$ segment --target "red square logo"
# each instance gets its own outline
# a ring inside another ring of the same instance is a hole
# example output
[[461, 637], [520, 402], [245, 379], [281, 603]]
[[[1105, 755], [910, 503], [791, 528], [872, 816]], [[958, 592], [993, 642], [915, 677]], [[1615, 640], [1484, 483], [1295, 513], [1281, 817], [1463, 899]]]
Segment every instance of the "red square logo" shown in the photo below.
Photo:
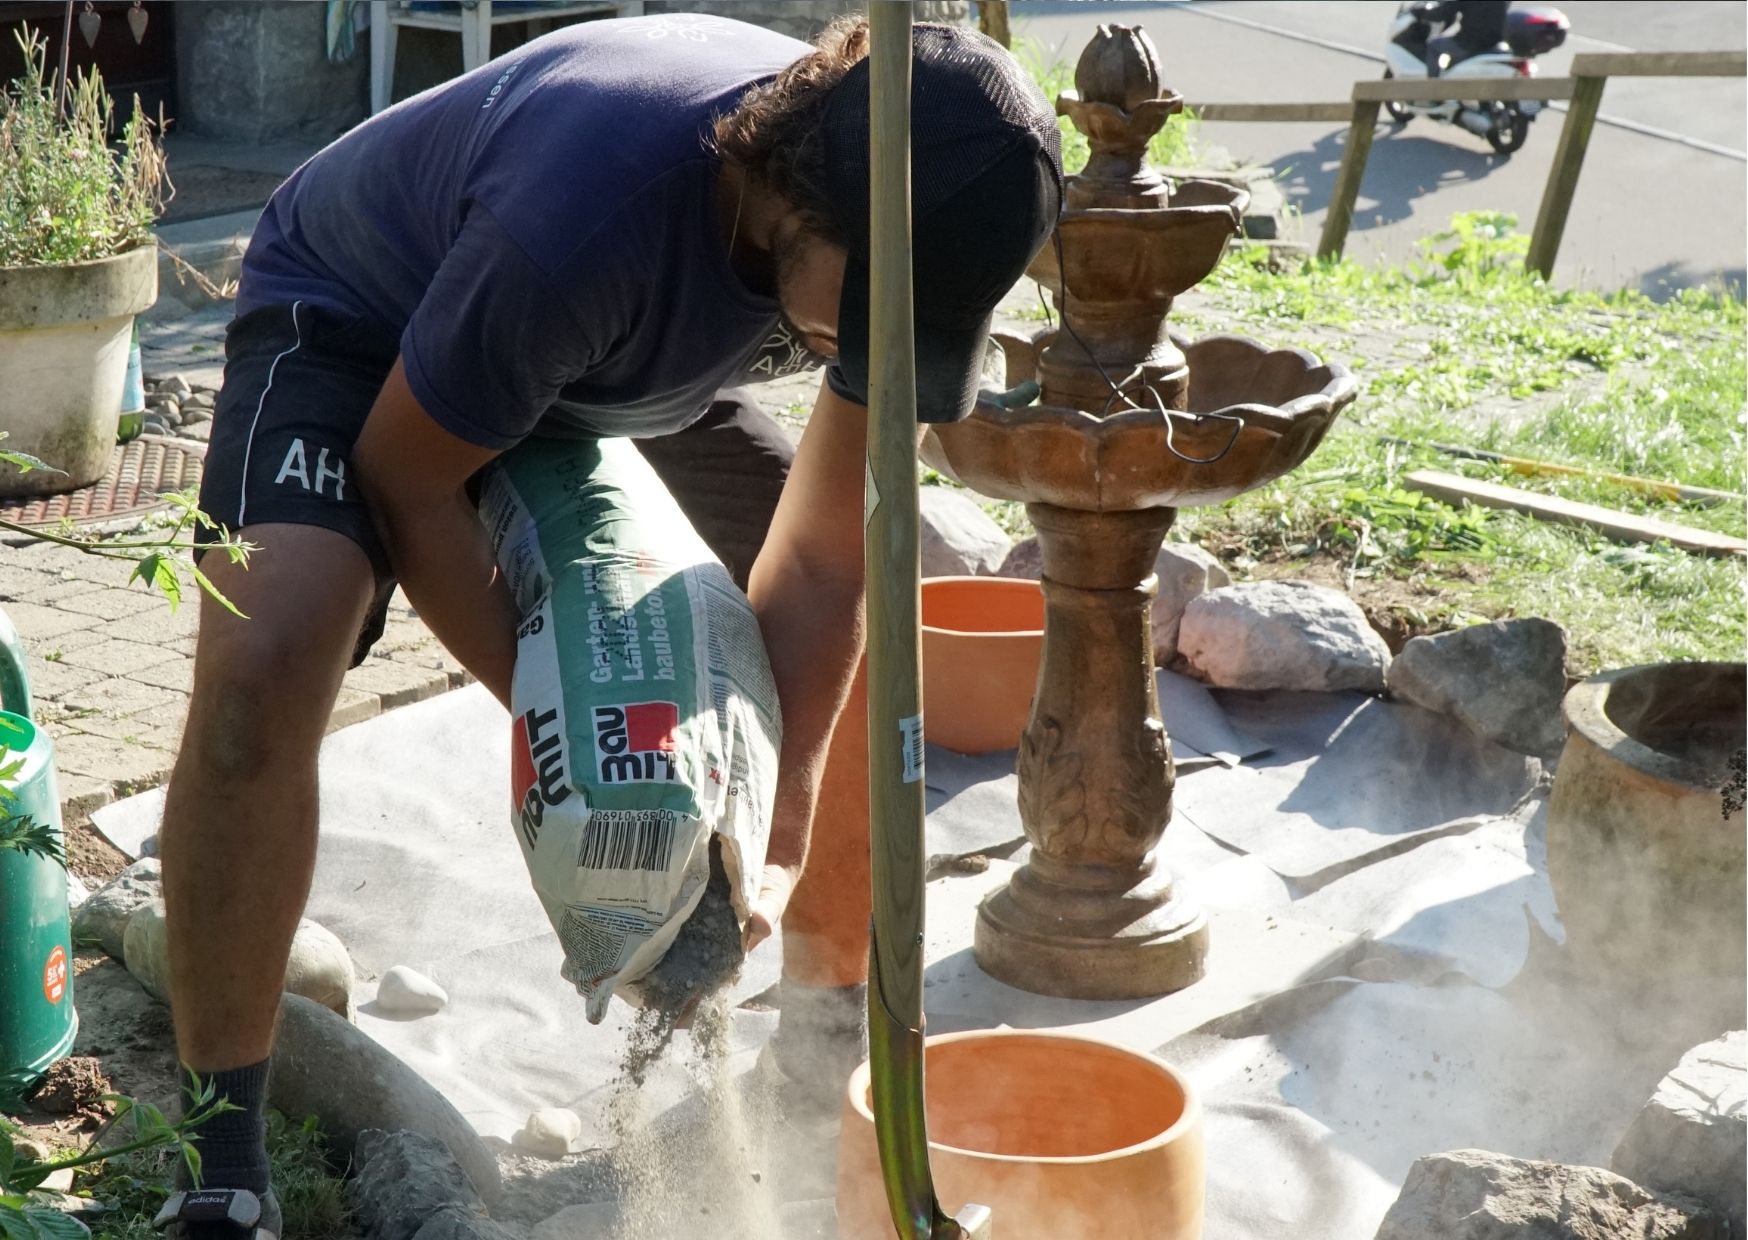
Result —
[[673, 752], [675, 748], [674, 734], [678, 724], [677, 706], [671, 702], [628, 705], [625, 709], [629, 751], [648, 752], [654, 751]]

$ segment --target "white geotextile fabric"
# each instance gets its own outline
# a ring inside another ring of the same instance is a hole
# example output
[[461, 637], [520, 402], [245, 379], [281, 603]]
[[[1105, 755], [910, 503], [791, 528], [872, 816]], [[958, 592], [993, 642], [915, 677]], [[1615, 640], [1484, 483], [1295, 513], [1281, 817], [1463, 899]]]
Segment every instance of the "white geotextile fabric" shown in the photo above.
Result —
[[[1471, 1144], [1523, 1155], [1601, 1162], [1667, 1063], [1623, 1072], [1577, 1050], [1534, 987], [1516, 981], [1541, 926], [1557, 940], [1534, 798], [1510, 815], [1534, 784], [1534, 765], [1473, 740], [1446, 719], [1355, 695], [1218, 694], [1236, 732], [1271, 749], [1236, 768], [1215, 764], [1184, 774], [1162, 855], [1212, 913], [1214, 974], [1186, 992], [1149, 1003], [1082, 1004], [1027, 995], [985, 977], [970, 958], [975, 903], [1009, 868], [931, 883], [927, 1002], [936, 1030], [980, 1026], [1083, 1027], [1182, 1064], [1202, 1088], [1209, 1121], [1209, 1240], [1367, 1240], [1414, 1157]], [[484, 1134], [507, 1138], [537, 1106], [571, 1106], [583, 1116], [589, 1142], [605, 1138], [604, 1100], [622, 1052], [623, 1006], [599, 1029], [585, 1024], [580, 998], [558, 978], [559, 948], [532, 893], [509, 830], [504, 712], [476, 687], [387, 714], [329, 737], [322, 753], [322, 845], [309, 913], [345, 940], [361, 972], [359, 1025], [433, 1081]], [[992, 769], [939, 801], [930, 819], [930, 853], [957, 854], [963, 840], [1019, 837], [1009, 777]], [[431, 974], [452, 996], [445, 1012], [413, 1021], [388, 1021], [370, 1003], [376, 975], [402, 963]], [[162, 796], [148, 793], [100, 812], [99, 828], [132, 852], [157, 826]], [[734, 1036], [743, 1057], [771, 1032], [773, 1013], [739, 1011]], [[773, 944], [758, 951], [739, 992], [753, 994], [773, 983], [780, 955]], [[685, 1092], [685, 1067], [671, 1063], [652, 1086], [665, 1101]]]

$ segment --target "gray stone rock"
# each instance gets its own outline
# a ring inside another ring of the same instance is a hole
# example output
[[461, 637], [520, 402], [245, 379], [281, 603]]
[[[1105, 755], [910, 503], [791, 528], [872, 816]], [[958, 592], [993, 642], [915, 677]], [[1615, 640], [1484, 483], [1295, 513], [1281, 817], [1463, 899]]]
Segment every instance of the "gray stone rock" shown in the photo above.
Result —
[[[302, 920], [293, 938], [284, 984], [285, 991], [317, 1001], [344, 1017], [350, 1016], [353, 967], [345, 947], [333, 934], [311, 920]], [[154, 898], [140, 905], [128, 919], [123, 942], [123, 959], [129, 970], [156, 999], [170, 1003], [168, 945], [162, 900]]]
[[295, 1119], [314, 1114], [340, 1158], [350, 1156], [361, 1133], [373, 1129], [417, 1132], [443, 1143], [479, 1194], [489, 1203], [500, 1195], [500, 1179], [496, 1158], [467, 1121], [422, 1077], [359, 1029], [321, 1005], [293, 994], [281, 998], [279, 1027], [270, 1080], [270, 1103]]
[[175, 373], [158, 379], [157, 392], [172, 396], [179, 401], [191, 395], [193, 390], [187, 378], [182, 373]]
[[478, 1212], [455, 1206], [445, 1206], [427, 1219], [411, 1240], [520, 1240], [518, 1234]]
[[128, 918], [143, 904], [161, 897], [161, 871], [157, 858], [145, 858], [131, 865], [80, 904], [72, 922], [74, 938], [86, 942], [96, 942], [110, 956], [119, 960], [124, 959], [124, 939]]
[[1411, 639], [1391, 663], [1387, 685], [1393, 697], [1457, 718], [1477, 734], [1508, 749], [1538, 757], [1557, 757], [1565, 741], [1561, 705], [1566, 689], [1566, 634], [1559, 624], [1544, 619], [1528, 618], [1481, 624], [1453, 632]]
[[170, 1000], [167, 937], [163, 902], [161, 898], [153, 898], [139, 905], [128, 918], [124, 932], [122, 958], [130, 974], [157, 1000], [168, 1005]]
[[1014, 544], [1003, 560], [995, 575], [1006, 578], [1038, 580], [1042, 577], [1042, 562], [1041, 547], [1036, 536], [1029, 536]]
[[940, 486], [927, 486], [920, 489], [921, 525], [920, 532], [922, 575], [926, 577], [980, 575], [995, 575], [1012, 546], [1012, 541], [967, 492]]
[[197, 390], [183, 400], [181, 406], [184, 412], [192, 410], [209, 412], [215, 407], [215, 399], [213, 394], [207, 391]]
[[288, 962], [284, 988], [286, 992], [309, 998], [348, 1018], [352, 1011], [352, 992], [355, 976], [349, 953], [339, 938], [313, 920], [302, 919], [295, 933]]
[[1152, 609], [1152, 632], [1156, 660], [1163, 667], [1177, 654], [1179, 632], [1184, 611], [1192, 600], [1209, 590], [1231, 585], [1230, 575], [1216, 557], [1194, 544], [1182, 543], [1164, 543], [1156, 558], [1154, 569], [1159, 585]]
[[1374, 1240], [1729, 1240], [1723, 1217], [1693, 1199], [1653, 1193], [1605, 1169], [1517, 1159], [1481, 1150], [1461, 1150], [1421, 1157], [1410, 1170], [1401, 1194], [1386, 1216]]
[[531, 1240], [616, 1240], [624, 1234], [623, 1208], [613, 1200], [569, 1206], [534, 1227]]
[[197, 422], [189, 422], [180, 427], [177, 432], [178, 436], [185, 439], [207, 443], [210, 439], [212, 424], [210, 420]]
[[177, 424], [154, 414], [148, 414], [142, 421], [142, 433], [157, 436], [174, 436]]
[[1744, 1169], [1748, 1162], [1748, 1033], [1736, 1031], [1688, 1052], [1664, 1080], [1626, 1133], [1611, 1159], [1612, 1170], [1655, 1190], [1692, 1196], [1729, 1217], [1736, 1238], [1748, 1233], [1744, 1213], [1748, 1189]]
[[181, 425], [185, 428], [209, 422], [214, 414], [211, 406], [201, 406], [190, 403], [181, 409]]
[[483, 1211], [483, 1202], [443, 1143], [415, 1132], [368, 1130], [359, 1134], [353, 1149], [353, 1173], [345, 1188], [346, 1199], [373, 1240], [414, 1240], [427, 1220], [445, 1207], [458, 1207], [466, 1211]]
[[382, 1012], [396, 1016], [419, 1016], [433, 1014], [443, 1009], [448, 1004], [448, 997], [443, 988], [427, 976], [406, 966], [396, 965], [385, 972], [379, 983], [375, 1003]]
[[1383, 691], [1389, 659], [1389, 649], [1348, 595], [1312, 584], [1268, 581], [1220, 587], [1192, 599], [1182, 614], [1177, 647], [1193, 673], [1213, 685], [1226, 688], [1325, 691], [1356, 689], [1371, 692]]

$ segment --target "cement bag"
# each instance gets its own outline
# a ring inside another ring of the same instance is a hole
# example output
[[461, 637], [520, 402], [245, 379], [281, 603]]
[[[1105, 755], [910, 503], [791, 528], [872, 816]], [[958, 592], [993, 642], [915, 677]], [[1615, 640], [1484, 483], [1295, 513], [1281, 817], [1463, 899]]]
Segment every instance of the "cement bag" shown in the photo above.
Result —
[[630, 442], [529, 440], [498, 460], [485, 478], [479, 509], [521, 616], [512, 692], [512, 822], [535, 888], [565, 950], [563, 973], [586, 998], [588, 1019], [599, 1023], [614, 992], [643, 976], [664, 954], [705, 890], [712, 835], [720, 836], [733, 904], [743, 926], [761, 876], [769, 833], [780, 740], [779, 702], [757, 621], [748, 602]]

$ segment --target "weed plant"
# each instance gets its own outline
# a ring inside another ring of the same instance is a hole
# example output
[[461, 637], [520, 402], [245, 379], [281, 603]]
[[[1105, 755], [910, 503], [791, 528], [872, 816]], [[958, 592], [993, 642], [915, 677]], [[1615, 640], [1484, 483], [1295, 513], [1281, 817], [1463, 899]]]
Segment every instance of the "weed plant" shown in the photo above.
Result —
[[144, 242], [164, 200], [164, 158], [157, 135], [137, 104], [114, 149], [109, 140], [114, 128], [113, 106], [97, 73], [81, 73], [69, 84], [63, 116], [47, 64], [46, 44], [32, 30], [17, 36], [25, 57], [25, 72], [0, 92], [0, 266], [42, 265], [89, 261], [115, 255]]

